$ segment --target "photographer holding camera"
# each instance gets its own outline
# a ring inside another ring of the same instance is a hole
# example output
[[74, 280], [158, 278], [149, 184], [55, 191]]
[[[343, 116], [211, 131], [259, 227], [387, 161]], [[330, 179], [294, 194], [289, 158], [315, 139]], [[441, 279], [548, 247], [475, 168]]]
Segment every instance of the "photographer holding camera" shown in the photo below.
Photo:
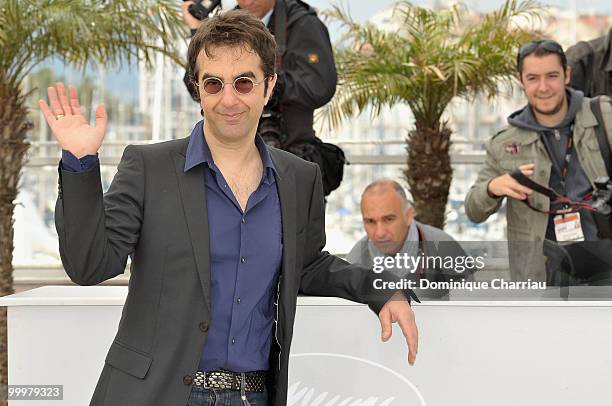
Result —
[[[261, 117], [258, 128], [258, 132], [268, 145], [288, 151], [306, 160], [319, 164], [322, 173], [325, 196], [338, 187], [342, 179], [345, 160], [344, 154], [340, 148], [332, 144], [324, 143], [316, 136], [313, 127], [314, 110], [326, 104], [334, 96], [337, 80], [337, 75], [328, 31], [312, 7], [300, 0], [237, 0], [237, 8], [244, 9], [263, 21], [274, 36], [277, 43], [277, 66], [278, 80], [272, 96]], [[194, 34], [203, 19], [209, 15], [219, 12], [221, 0], [213, 0], [206, 7], [202, 1], [184, 1], [182, 8], [184, 20]], [[187, 88], [195, 101], [199, 101], [199, 96], [193, 85], [192, 73], [187, 70], [184, 80]]]
[[[544, 252], [549, 260], [559, 253], [567, 259], [574, 271], [581, 265], [589, 274], [577, 281], [596, 280], [595, 273], [609, 271], [612, 243], [601, 239], [610, 238], [595, 220], [592, 195], [600, 188], [596, 183], [600, 177], [609, 176], [610, 156], [610, 136], [612, 132], [612, 106], [608, 98], [592, 99], [584, 97], [582, 92], [567, 87], [570, 81], [570, 71], [564, 51], [558, 43], [550, 40], [531, 41], [520, 48], [517, 57], [518, 77], [529, 104], [508, 117], [508, 125], [494, 136], [487, 146], [486, 161], [465, 200], [466, 213], [473, 222], [480, 223], [499, 210], [503, 200], [507, 196], [506, 216], [507, 220], [511, 276], [516, 280], [548, 281], [558, 285], [550, 270], [551, 263], [545, 264]], [[598, 255], [600, 261], [589, 270], [584, 264]]]

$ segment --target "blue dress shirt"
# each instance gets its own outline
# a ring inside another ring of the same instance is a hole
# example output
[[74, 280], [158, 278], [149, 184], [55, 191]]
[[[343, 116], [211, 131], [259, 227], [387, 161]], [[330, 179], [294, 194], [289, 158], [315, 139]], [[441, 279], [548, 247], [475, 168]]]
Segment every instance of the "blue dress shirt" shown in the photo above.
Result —
[[281, 212], [276, 183], [274, 166], [265, 143], [258, 135], [255, 142], [262, 160], [264, 170], [260, 185], [249, 198], [244, 213], [213, 159], [203, 134], [203, 127], [200, 121], [192, 132], [186, 155], [185, 170], [198, 170], [197, 165], [204, 164], [200, 170], [204, 169], [210, 240], [211, 264], [211, 302], [212, 310], [210, 328], [200, 363], [200, 369], [206, 371], [225, 369], [237, 372], [243, 372], [268, 369], [275, 311], [274, 300], [282, 255], [282, 235]]

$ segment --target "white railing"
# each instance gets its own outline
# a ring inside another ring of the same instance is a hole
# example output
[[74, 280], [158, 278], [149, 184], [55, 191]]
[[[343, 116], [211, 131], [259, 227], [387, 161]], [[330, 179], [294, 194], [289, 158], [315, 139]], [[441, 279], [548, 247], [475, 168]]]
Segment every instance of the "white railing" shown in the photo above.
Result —
[[[351, 139], [333, 139], [332, 142], [341, 146], [347, 152], [347, 158], [351, 165], [406, 165], [406, 153], [386, 154], [368, 154], [358, 150], [362, 150], [366, 147], [396, 147], [405, 145], [404, 139], [383, 140]], [[72, 284], [60, 263], [51, 263], [46, 265], [21, 263], [14, 266], [14, 284], [18, 291], [49, 284], [62, 285]], [[37, 169], [47, 167], [56, 169], [60, 156], [60, 152], [56, 141], [33, 141], [28, 152], [26, 168]], [[458, 140], [453, 142], [453, 146], [451, 154], [451, 163], [456, 164], [480, 165], [484, 160], [484, 150], [483, 143]], [[106, 140], [100, 152], [100, 163], [104, 166], [116, 166], [120, 161], [123, 149], [130, 144], [148, 144], [156, 142], [151, 140]], [[126, 273], [104, 283], [114, 285], [127, 285], [129, 278], [129, 266]], [[464, 153], [465, 150], [483, 152]], [[351, 149], [357, 150], [352, 154]]]

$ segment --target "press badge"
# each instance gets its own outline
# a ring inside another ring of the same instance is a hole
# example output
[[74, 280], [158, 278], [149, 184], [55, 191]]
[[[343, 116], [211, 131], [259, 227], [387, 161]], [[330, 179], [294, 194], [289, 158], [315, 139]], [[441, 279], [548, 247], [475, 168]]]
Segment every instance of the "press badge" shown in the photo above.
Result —
[[555, 234], [557, 242], [572, 241], [584, 241], [584, 235], [581, 227], [580, 216], [579, 212], [563, 214], [554, 217]]

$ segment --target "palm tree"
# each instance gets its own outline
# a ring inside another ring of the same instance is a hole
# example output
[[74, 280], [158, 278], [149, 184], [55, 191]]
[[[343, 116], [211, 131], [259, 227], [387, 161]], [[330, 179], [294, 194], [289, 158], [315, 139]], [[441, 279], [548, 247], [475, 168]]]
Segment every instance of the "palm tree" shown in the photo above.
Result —
[[[41, 63], [52, 58], [83, 68], [91, 62], [116, 66], [136, 60], [143, 60], [150, 65], [154, 52], [161, 52], [178, 63], [182, 63], [175, 46], [185, 35], [178, 2], [174, 0], [116, 0], [106, 1], [84, 0], [0, 0], [0, 297], [13, 292], [12, 264], [13, 238], [12, 222], [19, 178], [28, 146], [27, 135], [33, 124], [28, 119], [27, 95], [23, 90], [23, 82], [28, 74]], [[6, 314], [4, 309], [0, 317], [0, 385], [7, 385], [6, 328]]]
[[406, 137], [407, 165], [403, 173], [412, 194], [417, 220], [442, 228], [444, 224], [445, 211], [452, 174], [449, 152], [451, 131], [447, 122], [440, 119], [449, 104], [455, 97], [472, 98], [481, 92], [492, 98], [504, 82], [509, 83], [516, 73], [516, 53], [518, 45], [531, 39], [535, 32], [519, 27], [518, 22], [530, 23], [541, 8], [531, 0], [520, 2], [508, 0], [499, 9], [481, 16], [471, 14], [461, 5], [439, 11], [418, 7], [406, 2], [396, 3], [392, 9], [391, 28], [379, 28], [369, 23], [362, 25], [354, 22], [346, 12], [337, 6], [327, 13], [333, 20], [340, 22], [345, 31], [336, 49], [336, 59], [339, 81], [335, 98], [319, 114], [331, 127], [336, 126], [344, 119], [371, 108], [373, 117], [378, 115], [383, 107], [389, 107], [399, 103], [406, 103], [414, 114], [415, 126]]

